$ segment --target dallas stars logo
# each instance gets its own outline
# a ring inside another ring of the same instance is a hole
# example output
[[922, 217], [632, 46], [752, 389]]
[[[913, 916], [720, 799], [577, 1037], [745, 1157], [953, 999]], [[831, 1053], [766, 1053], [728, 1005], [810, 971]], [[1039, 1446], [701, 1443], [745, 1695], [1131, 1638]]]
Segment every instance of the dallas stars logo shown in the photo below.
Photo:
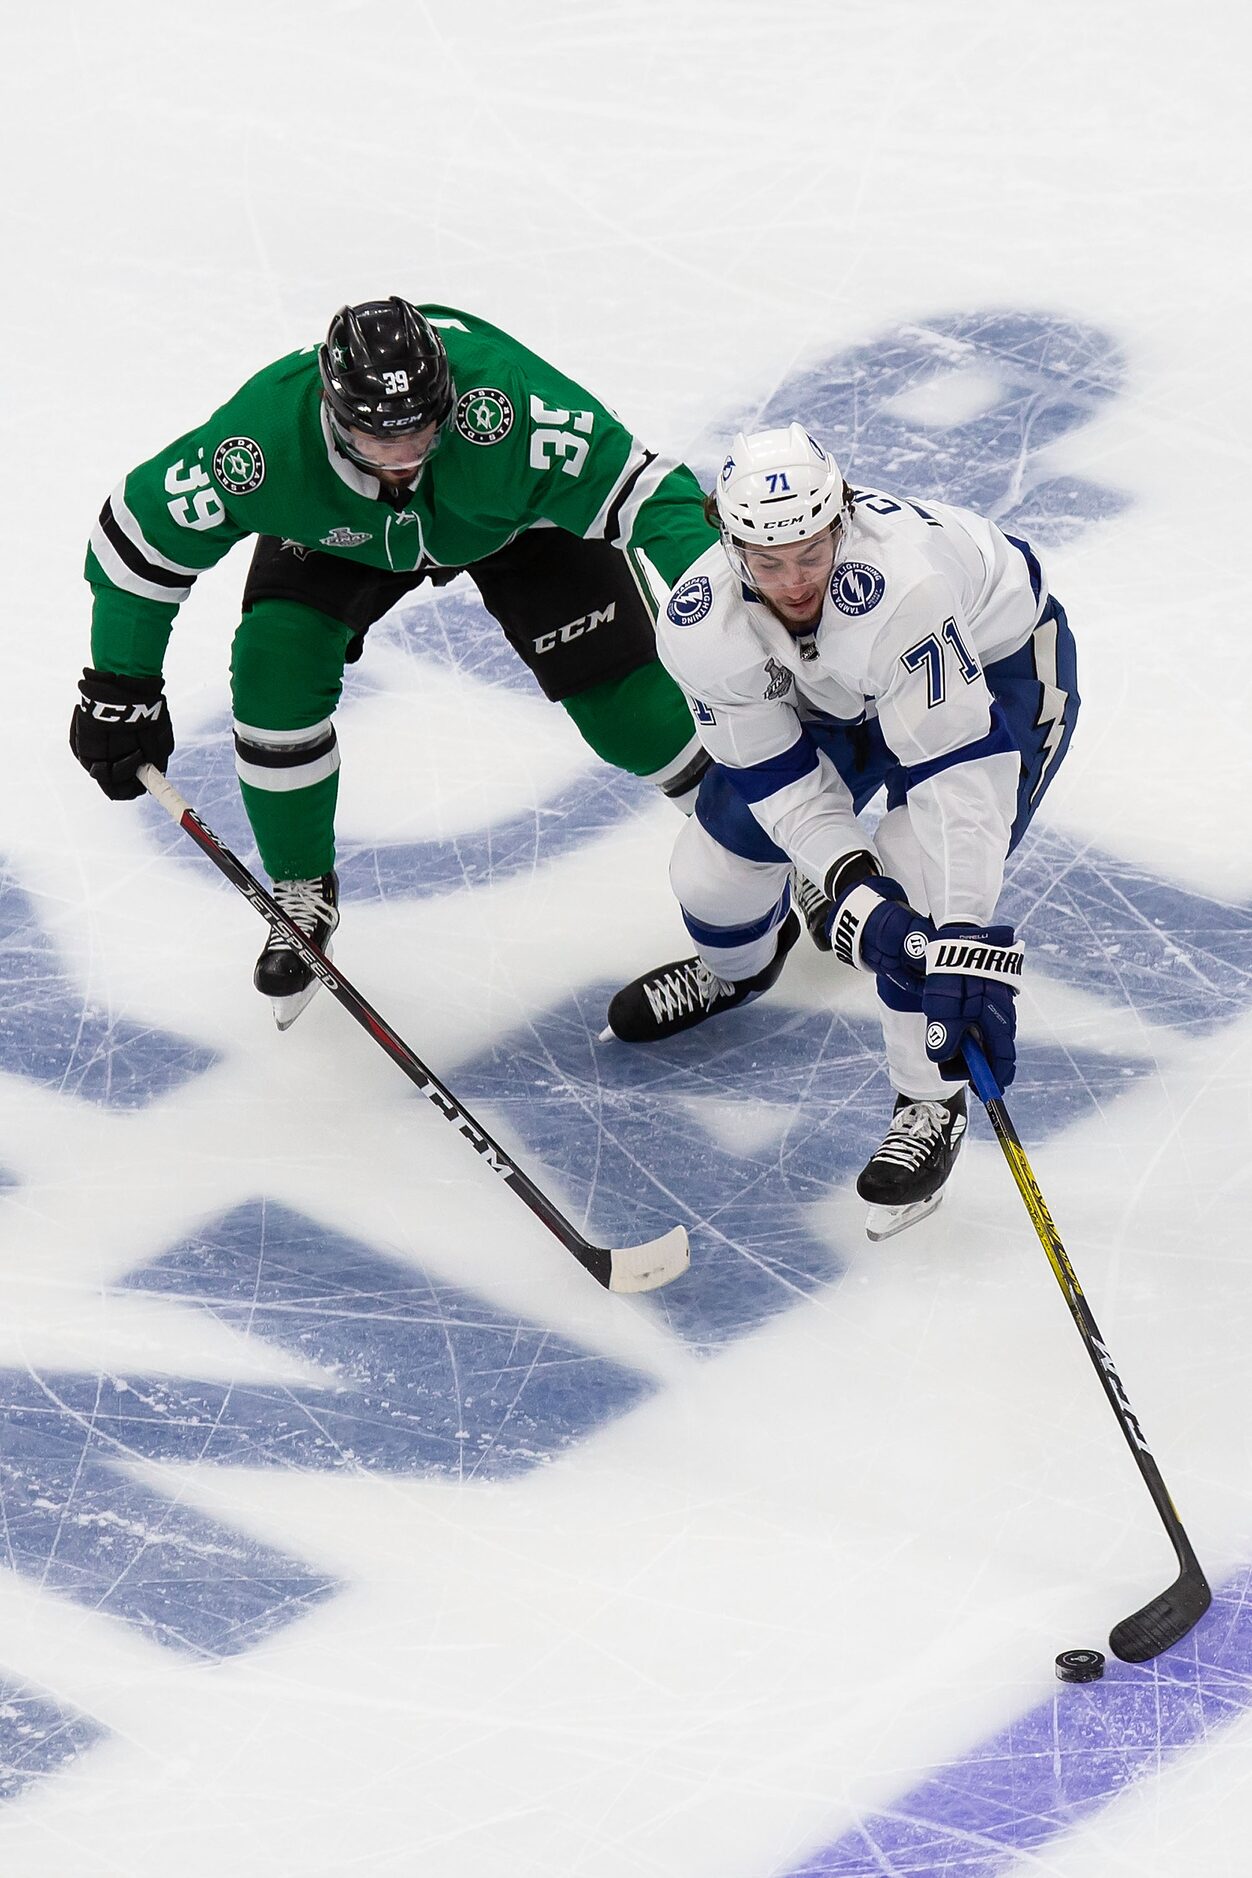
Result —
[[213, 460], [213, 472], [216, 479], [228, 492], [238, 495], [250, 493], [260, 486], [265, 476], [265, 461], [260, 445], [248, 437], [233, 437], [222, 442], [216, 451]]
[[503, 439], [513, 427], [514, 413], [511, 401], [501, 390], [491, 387], [476, 387], [463, 395], [458, 402], [455, 415], [455, 423], [458, 433], [470, 443], [481, 445], [494, 444]]

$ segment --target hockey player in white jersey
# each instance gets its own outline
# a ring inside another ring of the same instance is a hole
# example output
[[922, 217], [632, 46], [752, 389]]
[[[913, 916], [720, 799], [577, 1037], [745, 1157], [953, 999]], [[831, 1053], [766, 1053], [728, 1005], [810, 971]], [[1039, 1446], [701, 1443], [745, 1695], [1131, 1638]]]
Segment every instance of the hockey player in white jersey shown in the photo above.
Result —
[[[687, 694], [702, 741], [714, 760], [674, 850], [670, 876], [697, 954], [648, 972], [612, 999], [610, 1029], [627, 1042], [658, 1041], [749, 1002], [773, 985], [800, 930], [793, 888], [816, 941], [848, 965], [875, 975], [895, 1106], [887, 1135], [857, 1180], [870, 1209], [869, 1236], [881, 1239], [937, 1207], [967, 1124], [962, 1039], [973, 1032], [1003, 1088], [1015, 1074], [1015, 1000], [1024, 954], [1011, 926], [994, 920], [1007, 855], [1026, 829], [1067, 748], [1079, 705], [1073, 635], [1030, 547], [971, 511], [849, 487], [833, 458], [798, 425], [735, 437], [708, 506], [722, 536], [671, 593], [657, 632], [661, 658]], [[885, 789], [885, 808], [872, 833], [858, 818]]]

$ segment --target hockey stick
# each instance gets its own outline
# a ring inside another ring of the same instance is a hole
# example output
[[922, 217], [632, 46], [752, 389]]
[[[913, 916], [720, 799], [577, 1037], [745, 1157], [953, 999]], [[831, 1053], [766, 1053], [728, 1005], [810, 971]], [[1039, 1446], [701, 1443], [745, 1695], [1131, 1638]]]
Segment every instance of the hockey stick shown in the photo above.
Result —
[[1213, 1598], [1205, 1574], [1187, 1536], [1049, 1212], [1007, 1110], [1002, 1093], [979, 1046], [967, 1037], [963, 1051], [974, 1089], [983, 1102], [1020, 1193], [1105, 1392], [1167, 1532], [1180, 1567], [1178, 1578], [1163, 1592], [1114, 1626], [1109, 1639], [1111, 1649], [1125, 1662], [1146, 1662], [1177, 1644], [1207, 1612]]
[[303, 934], [246, 867], [207, 826], [158, 770], [146, 763], [136, 773], [146, 789], [251, 904], [285, 937], [329, 992], [374, 1039], [445, 1118], [455, 1124], [493, 1173], [497, 1174], [601, 1285], [618, 1294], [653, 1290], [677, 1278], [690, 1265], [687, 1231], [679, 1225], [653, 1241], [625, 1248], [601, 1248], [590, 1243], [529, 1178], [354, 987]]

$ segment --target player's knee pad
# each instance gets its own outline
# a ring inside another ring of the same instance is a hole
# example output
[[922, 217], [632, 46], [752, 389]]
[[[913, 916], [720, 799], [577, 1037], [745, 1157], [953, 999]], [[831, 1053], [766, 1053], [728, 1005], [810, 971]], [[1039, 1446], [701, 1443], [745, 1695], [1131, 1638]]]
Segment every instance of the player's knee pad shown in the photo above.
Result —
[[271, 727], [278, 731], [314, 724], [331, 715], [339, 702], [346, 651], [351, 635], [349, 627], [309, 607], [285, 600], [262, 599], [245, 614], [234, 636], [231, 658], [231, 686], [235, 717], [246, 725]]
[[731, 927], [763, 918], [776, 906], [790, 874], [789, 862], [753, 862], [726, 849], [715, 839], [694, 815], [681, 826], [671, 857], [670, 881], [682, 908], [710, 926]]

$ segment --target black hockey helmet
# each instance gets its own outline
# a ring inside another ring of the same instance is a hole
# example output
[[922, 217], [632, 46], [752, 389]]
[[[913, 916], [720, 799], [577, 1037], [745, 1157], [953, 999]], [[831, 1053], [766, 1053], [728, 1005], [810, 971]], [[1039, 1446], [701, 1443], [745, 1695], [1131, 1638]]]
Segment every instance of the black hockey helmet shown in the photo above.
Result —
[[342, 307], [333, 318], [318, 357], [325, 398], [340, 442], [348, 426], [384, 439], [418, 430], [433, 422], [442, 428], [452, 413], [457, 395], [443, 341], [422, 313], [410, 303], [394, 295], [387, 300]]

